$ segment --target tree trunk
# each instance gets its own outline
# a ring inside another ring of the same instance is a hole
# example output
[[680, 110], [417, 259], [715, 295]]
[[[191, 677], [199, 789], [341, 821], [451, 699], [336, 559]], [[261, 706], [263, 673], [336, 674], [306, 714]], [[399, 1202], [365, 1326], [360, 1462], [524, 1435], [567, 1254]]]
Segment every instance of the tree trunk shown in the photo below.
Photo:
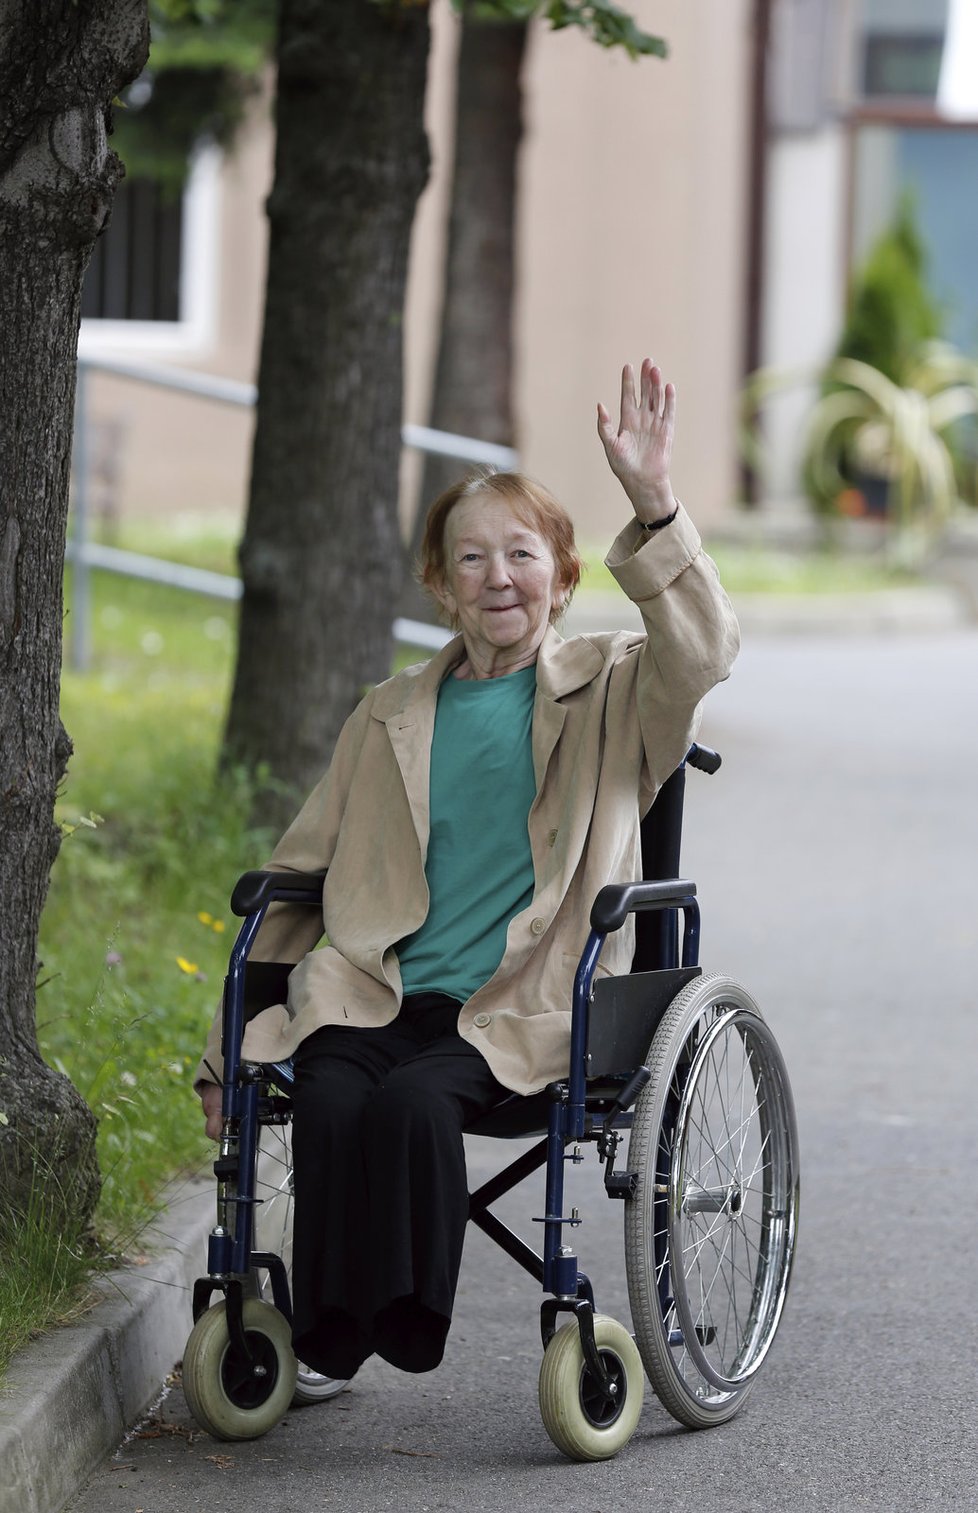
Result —
[[368, 684], [390, 674], [391, 622], [405, 572], [397, 509], [402, 403], [402, 316], [411, 226], [429, 162], [423, 119], [429, 24], [427, 4], [380, 4], [373, 0], [282, 0], [278, 49], [277, 149], [274, 186], [269, 202], [270, 250], [250, 502], [240, 557], [244, 590], [237, 667], [225, 741], [224, 761], [267, 767], [275, 782], [262, 800], [262, 818], [285, 819], [327, 765], [340, 727]]
[[[455, 152], [446, 256], [444, 303], [429, 424], [437, 429], [512, 446], [514, 434], [512, 392], [517, 164], [522, 132], [521, 73], [528, 23], [481, 20], [465, 15], [458, 54]], [[411, 543], [412, 559], [419, 553], [427, 506], [466, 469], [457, 459], [427, 455]], [[402, 599], [404, 613], [434, 618], [430, 604], [413, 583]]]
[[106, 222], [121, 166], [106, 142], [106, 118], [113, 98], [140, 71], [148, 52], [147, 0], [0, 0], [0, 584], [0, 1089], [0, 1216], [22, 1210], [35, 1196], [56, 1210], [62, 1202], [83, 1220], [92, 1213], [99, 1191], [94, 1118], [75, 1088], [40, 1058], [35, 1031], [36, 948], [40, 915], [59, 841], [52, 810], [72, 747], [59, 719], [63, 571], [81, 281], [93, 244]]

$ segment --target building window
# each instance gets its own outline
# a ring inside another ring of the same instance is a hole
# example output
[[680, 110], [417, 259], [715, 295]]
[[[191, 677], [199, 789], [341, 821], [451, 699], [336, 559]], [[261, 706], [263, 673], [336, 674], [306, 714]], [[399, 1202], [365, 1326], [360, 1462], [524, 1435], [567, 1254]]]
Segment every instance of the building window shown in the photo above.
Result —
[[195, 151], [183, 195], [170, 196], [153, 181], [135, 178], [123, 180], [114, 200], [110, 224], [96, 244], [83, 287], [79, 352], [88, 357], [110, 349], [116, 351], [193, 355], [213, 344], [217, 318], [220, 149], [207, 143]]
[[889, 97], [916, 98], [934, 101], [937, 94], [944, 43], [942, 32], [927, 34], [867, 34], [864, 39], [862, 93], [867, 98]]
[[963, 350], [978, 354], [978, 290], [974, 277], [974, 250], [978, 243], [978, 131], [951, 127], [863, 121], [856, 127], [853, 148], [852, 256], [855, 265], [863, 261], [877, 237], [891, 223], [901, 196], [908, 191], [912, 196], [918, 225], [926, 248], [929, 285], [944, 311], [946, 337]]
[[158, 182], [149, 179], [127, 178], [119, 186], [114, 198], [109, 226], [96, 243], [85, 278], [82, 294], [82, 319], [177, 322], [180, 318], [180, 274], [183, 221], [182, 197], [168, 194]]
[[851, 261], [860, 264], [881, 232], [892, 222], [901, 197], [909, 191], [927, 253], [929, 284], [944, 311], [947, 337], [964, 350], [978, 353], [978, 294], [973, 275], [974, 249], [978, 242], [978, 5], [975, 0], [861, 0], [859, 44], [861, 95], [852, 112]]

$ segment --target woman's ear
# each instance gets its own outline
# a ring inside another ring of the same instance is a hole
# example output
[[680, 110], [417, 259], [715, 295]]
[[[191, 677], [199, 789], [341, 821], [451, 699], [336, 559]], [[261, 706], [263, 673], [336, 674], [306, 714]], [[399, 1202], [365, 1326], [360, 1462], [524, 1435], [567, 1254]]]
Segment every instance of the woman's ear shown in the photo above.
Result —
[[552, 599], [551, 622], [561, 616], [566, 610], [572, 596], [573, 591], [568, 582], [558, 582], [555, 586]]
[[457, 623], [457, 603], [455, 597], [447, 585], [443, 577], [432, 575], [425, 584], [426, 590], [437, 603], [450, 626], [455, 627]]
[[455, 598], [444, 578], [440, 576], [431, 580], [428, 585], [429, 590], [441, 607], [451, 615], [455, 615], [457, 606]]

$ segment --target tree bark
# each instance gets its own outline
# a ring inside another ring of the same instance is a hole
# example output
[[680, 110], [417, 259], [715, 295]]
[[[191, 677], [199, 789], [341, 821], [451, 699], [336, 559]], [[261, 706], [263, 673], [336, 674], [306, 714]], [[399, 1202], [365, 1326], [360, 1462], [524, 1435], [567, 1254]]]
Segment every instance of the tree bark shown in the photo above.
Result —
[[59, 718], [63, 571], [81, 282], [96, 237], [105, 226], [121, 166], [106, 141], [110, 102], [144, 65], [149, 41], [146, 0], [0, 0], [0, 584], [0, 1079], [0, 1215], [21, 1211], [34, 1196], [57, 1212], [61, 1203], [83, 1220], [93, 1212], [99, 1189], [94, 1118], [75, 1088], [40, 1057], [35, 1031], [36, 946], [40, 916], [59, 842], [52, 810], [72, 746]]
[[423, 117], [429, 26], [427, 5], [356, 0], [282, 0], [278, 46], [277, 148], [274, 185], [269, 202], [270, 248], [249, 510], [240, 556], [244, 591], [237, 665], [225, 741], [224, 762], [266, 766], [275, 782], [262, 795], [262, 818], [282, 820], [323, 772], [342, 724], [368, 684], [390, 674], [391, 622], [405, 572], [397, 509], [402, 403], [402, 317], [411, 225], [429, 164]]
[[[523, 129], [521, 73], [528, 29], [526, 22], [501, 22], [464, 16], [458, 56], [455, 150], [447, 243], [443, 310], [429, 424], [437, 429], [513, 446], [513, 312], [515, 281], [515, 232], [518, 155]], [[427, 455], [411, 542], [412, 560], [419, 554], [427, 506], [466, 469], [457, 459]], [[412, 584], [401, 600], [404, 613], [434, 618], [431, 602]]]

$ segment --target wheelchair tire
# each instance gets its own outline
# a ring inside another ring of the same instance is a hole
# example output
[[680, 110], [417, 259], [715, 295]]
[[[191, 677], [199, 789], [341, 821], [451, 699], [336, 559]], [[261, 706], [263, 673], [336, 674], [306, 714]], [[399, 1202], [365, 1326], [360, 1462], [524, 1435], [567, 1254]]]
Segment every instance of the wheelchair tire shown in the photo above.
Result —
[[743, 1406], [773, 1341], [783, 1311], [795, 1249], [799, 1195], [797, 1126], [786, 1067], [774, 1038], [750, 995], [729, 977], [705, 976], [690, 982], [669, 1007], [657, 1031], [647, 1061], [652, 1074], [635, 1107], [628, 1162], [639, 1183], [625, 1213], [625, 1261], [636, 1341], [652, 1386], [664, 1407], [681, 1423], [696, 1429], [727, 1421]]
[[554, 1334], [546, 1348], [539, 1377], [539, 1404], [544, 1425], [553, 1443], [568, 1457], [577, 1461], [594, 1461], [612, 1458], [632, 1437], [640, 1416], [644, 1394], [643, 1365], [634, 1341], [623, 1325], [608, 1316], [595, 1315], [593, 1323], [597, 1348], [618, 1390], [617, 1400], [610, 1404], [597, 1389], [593, 1376], [586, 1368], [577, 1319], [567, 1322]]
[[[258, 1174], [258, 1196], [262, 1200], [256, 1207], [254, 1249], [279, 1254], [283, 1259], [291, 1288], [292, 1258], [293, 1182], [289, 1126], [266, 1125], [261, 1128]], [[299, 1361], [292, 1406], [306, 1406], [336, 1397], [348, 1384], [347, 1379], [336, 1379], [319, 1374]], [[255, 1295], [271, 1303], [271, 1287], [267, 1273], [255, 1271], [253, 1277]]]
[[200, 1316], [189, 1338], [184, 1357], [182, 1378], [186, 1400], [196, 1421], [215, 1438], [232, 1441], [253, 1439], [264, 1435], [281, 1421], [292, 1402], [296, 1376], [296, 1367], [287, 1320], [273, 1306], [254, 1298], [243, 1300], [243, 1325], [253, 1360], [236, 1359], [230, 1341], [224, 1302], [210, 1308]]

